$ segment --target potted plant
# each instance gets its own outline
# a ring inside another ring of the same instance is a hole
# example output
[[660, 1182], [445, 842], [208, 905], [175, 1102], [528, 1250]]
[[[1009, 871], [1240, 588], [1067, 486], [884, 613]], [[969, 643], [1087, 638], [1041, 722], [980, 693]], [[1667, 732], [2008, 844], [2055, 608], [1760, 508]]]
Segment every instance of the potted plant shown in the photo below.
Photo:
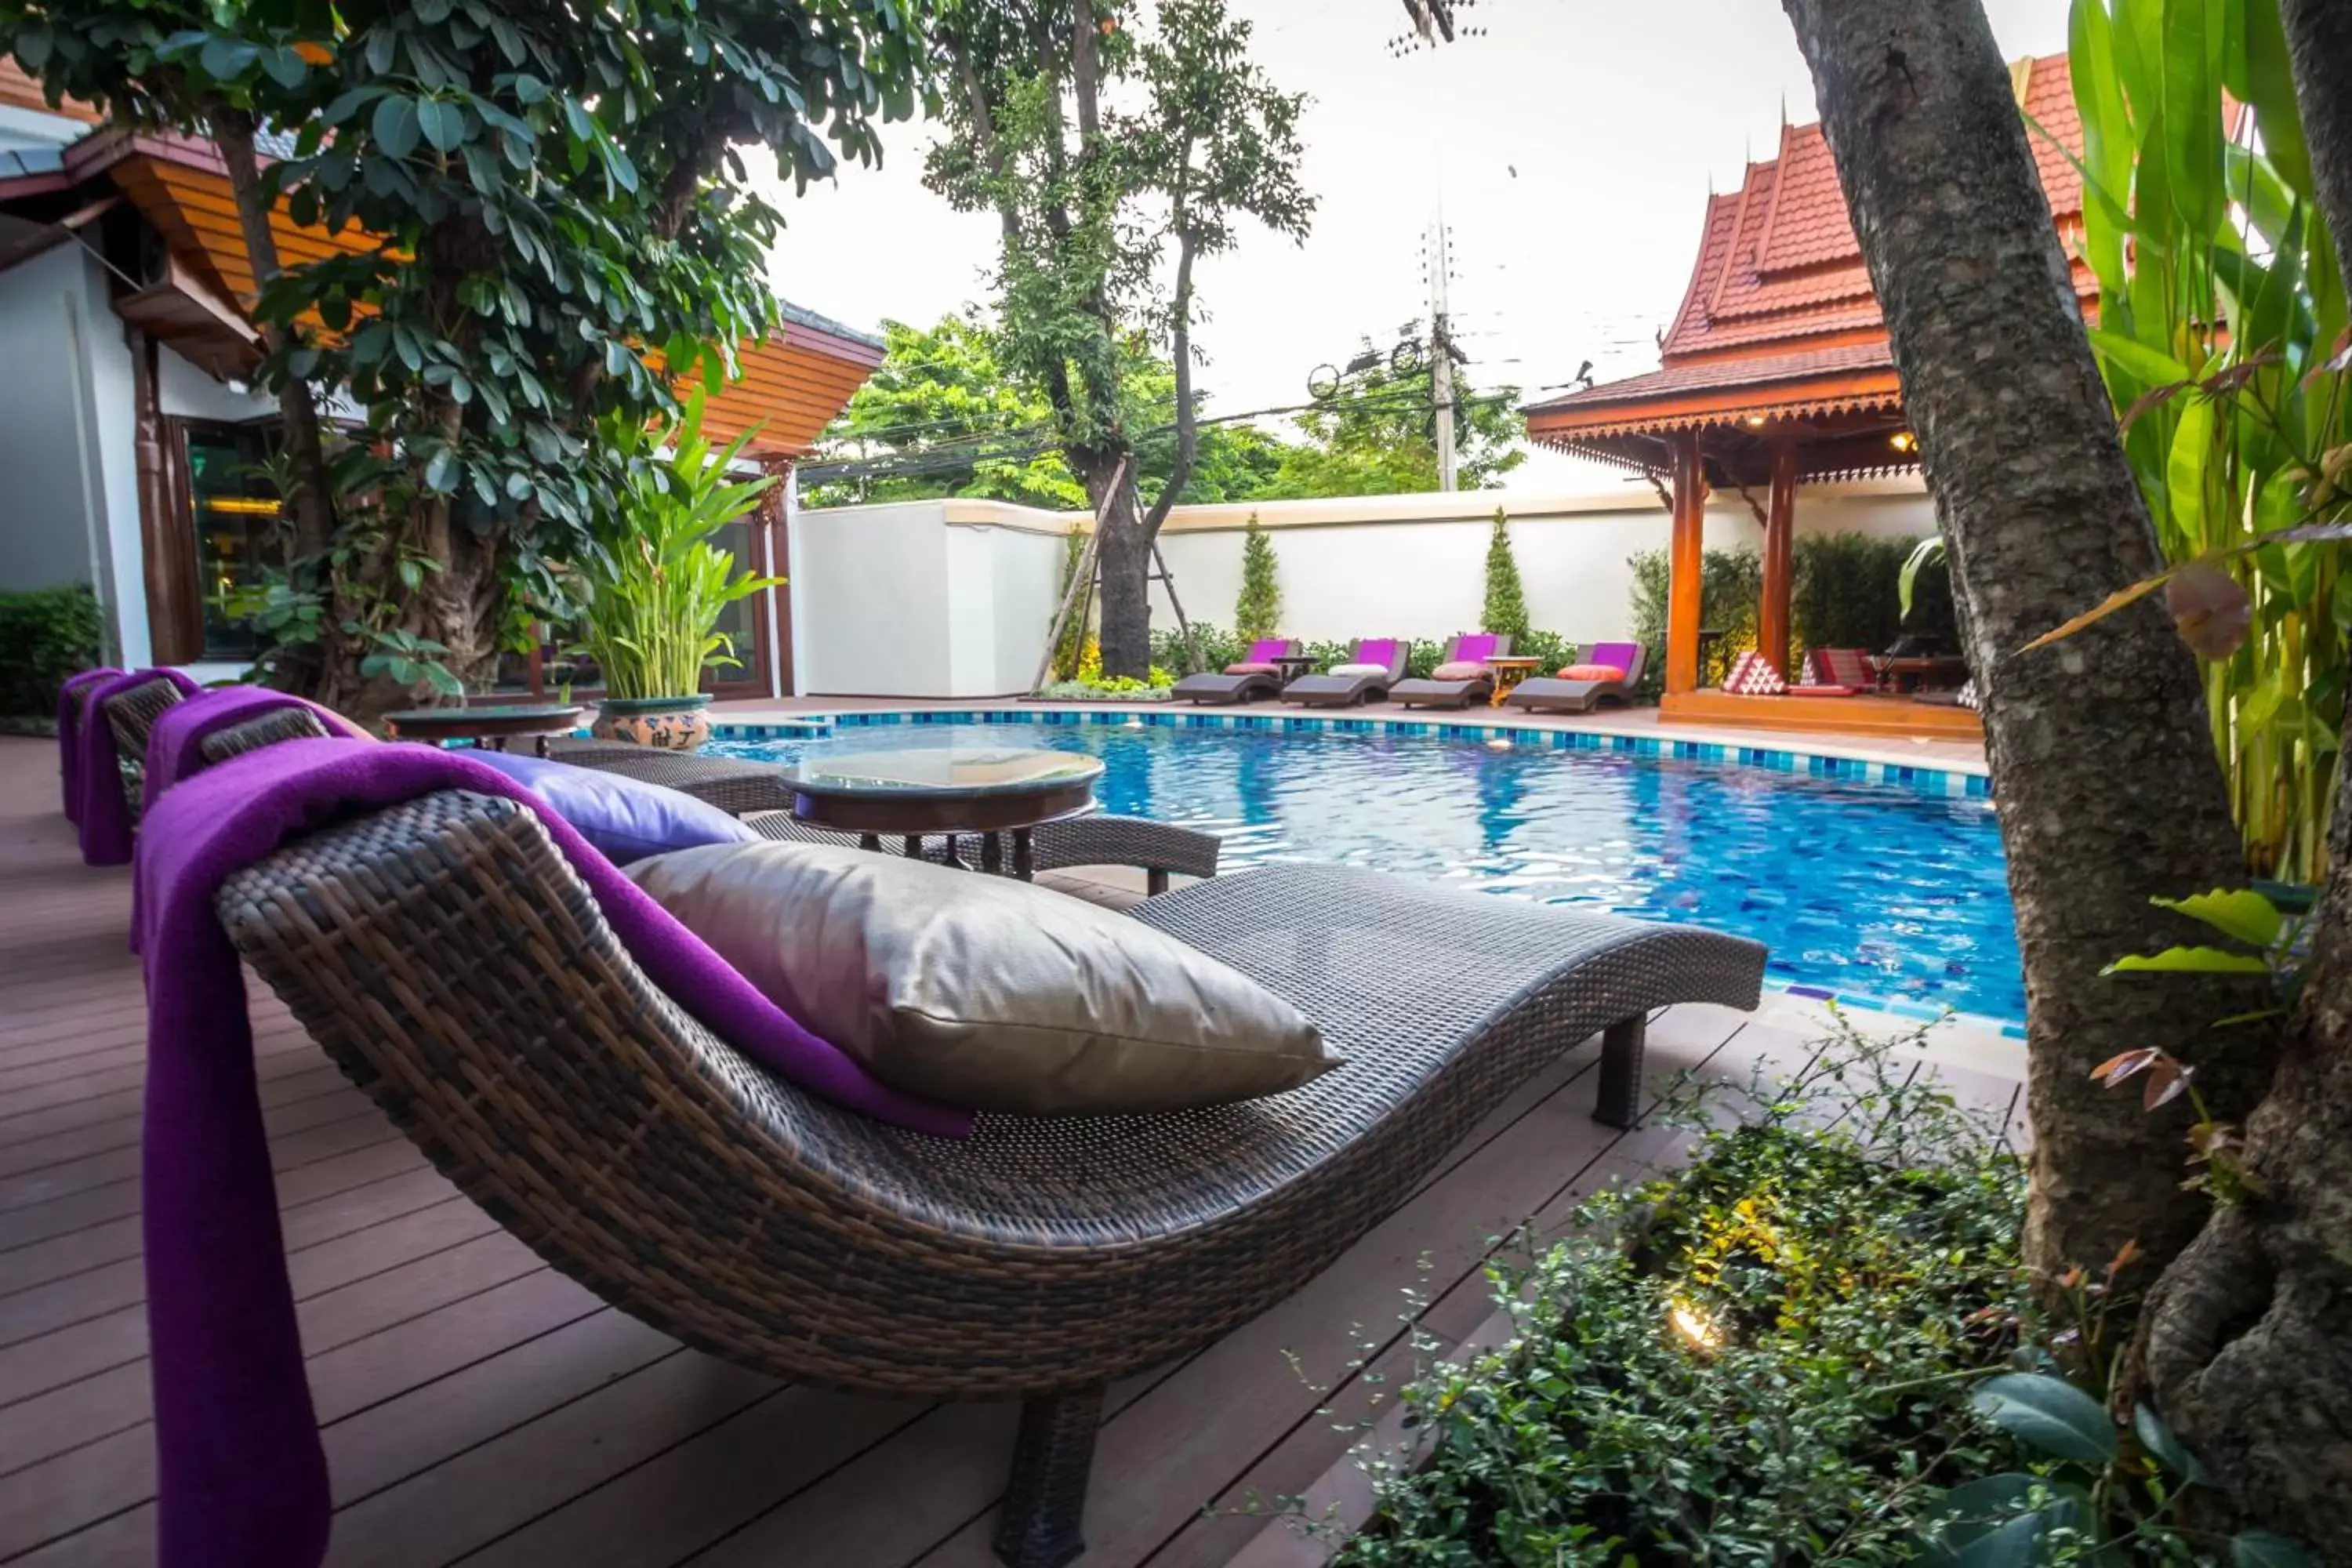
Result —
[[702, 434], [704, 395], [697, 389], [679, 420], [666, 432], [624, 431], [617, 437], [627, 450], [626, 483], [614, 500], [599, 546], [578, 564], [580, 650], [594, 658], [606, 688], [592, 733], [666, 749], [692, 750], [709, 737], [708, 694], [699, 689], [704, 669], [738, 663], [730, 638], [716, 626], [726, 605], [784, 580], [736, 572], [733, 557], [711, 542], [719, 530], [751, 511], [775, 479], [731, 479], [729, 475], [753, 431], [715, 452]]

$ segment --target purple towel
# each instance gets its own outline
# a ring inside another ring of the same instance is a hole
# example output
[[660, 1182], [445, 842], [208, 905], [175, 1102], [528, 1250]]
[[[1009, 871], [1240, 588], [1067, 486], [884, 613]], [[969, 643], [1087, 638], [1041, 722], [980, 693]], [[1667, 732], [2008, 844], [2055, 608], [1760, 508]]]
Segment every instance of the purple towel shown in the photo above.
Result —
[[61, 684], [57, 708], [62, 808], [67, 819], [78, 825], [81, 818], [82, 766], [79, 731], [84, 706], [81, 694], [89, 686], [110, 680], [124, 673], [112, 666], [76, 672]]
[[1596, 643], [1576, 662], [1612, 667], [1626, 671], [1630, 679], [1641, 658], [1642, 649], [1638, 643]]
[[[287, 1273], [239, 961], [213, 910], [225, 879], [347, 807], [381, 805], [457, 787], [539, 806], [528, 791], [496, 770], [439, 748], [315, 739], [278, 742], [197, 773], [160, 798], [142, 834], [136, 875], [142, 900], [150, 1026], [142, 1183], [163, 1568], [314, 1568], [328, 1543], [331, 1498]], [[743, 1054], [813, 1094], [898, 1124], [952, 1137], [969, 1131], [971, 1117], [879, 1086], [841, 1052], [791, 1020], [547, 810], [540, 821], [586, 885], [612, 930], [655, 984]]]
[[332, 710], [293, 694], [254, 686], [236, 686], [203, 691], [161, 714], [150, 733], [142, 782], [143, 809], [152, 809], [159, 795], [182, 779], [204, 767], [202, 742], [211, 735], [264, 712], [289, 707], [307, 707], [331, 732], [358, 740], [375, 739], [362, 728]]
[[1291, 645], [1288, 639], [1280, 638], [1258, 639], [1252, 644], [1243, 663], [1268, 664], [1291, 653]]
[[111, 698], [160, 677], [174, 684], [184, 699], [202, 689], [194, 680], [176, 669], [160, 668], [122, 674], [95, 687], [87, 704], [88, 722], [81, 726], [78, 739], [80, 759], [80, 841], [85, 864], [96, 866], [126, 864], [131, 859], [132, 826], [128, 801], [122, 787], [115, 740], [103, 706]]
[[1384, 666], [1393, 675], [1402, 668], [1399, 659], [1400, 649], [1405, 646], [1397, 639], [1382, 638], [1360, 641], [1348, 663]]

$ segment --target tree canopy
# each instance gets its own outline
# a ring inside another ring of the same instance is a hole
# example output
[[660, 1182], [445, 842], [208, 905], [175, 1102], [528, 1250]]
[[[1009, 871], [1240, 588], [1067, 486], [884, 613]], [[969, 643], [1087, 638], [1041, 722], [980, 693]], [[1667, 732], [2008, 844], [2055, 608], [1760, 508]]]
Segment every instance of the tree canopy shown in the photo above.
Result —
[[[261, 620], [284, 681], [354, 711], [391, 706], [427, 680], [446, 689], [486, 666], [515, 585], [556, 592], [549, 563], [604, 548], [604, 499], [625, 491], [599, 423], [634, 428], [676, 412], [675, 380], [729, 374], [736, 343], [766, 331], [775, 310], [761, 273], [780, 217], [752, 189], [740, 147], [765, 147], [797, 185], [877, 154], [876, 121], [914, 110], [922, 63], [912, 14], [887, 0], [845, 0], [819, 8], [755, 0], [647, 0], [581, 13], [507, 0], [429, 0], [332, 7], [312, 0], [10, 0], [0, 5], [0, 40], [47, 89], [97, 103], [119, 119], [212, 137], [226, 162], [261, 292], [252, 310], [268, 352], [260, 374], [286, 413], [289, 573]], [[373, 236], [369, 248], [281, 266], [268, 216], [279, 201], [296, 223]], [[347, 440], [321, 431], [318, 410], [331, 399], [360, 410], [363, 426]], [[292, 128], [272, 162], [256, 150], [268, 127]]]
[[[804, 496], [812, 507], [957, 496], [985, 498], [1056, 509], [1084, 509], [1088, 496], [1061, 456], [1046, 396], [1019, 382], [1000, 355], [998, 336], [976, 310], [948, 314], [929, 329], [886, 322], [886, 359], [826, 432], [820, 463], [845, 464], [845, 471], [814, 478]], [[1180, 505], [1435, 490], [1438, 468], [1426, 374], [1383, 369], [1372, 375], [1350, 377], [1328, 397], [1292, 416], [1293, 436], [1284, 439], [1245, 421], [1200, 423], [1192, 468], [1177, 499]], [[1139, 345], [1127, 359], [1122, 392], [1144, 489], [1156, 495], [1168, 482], [1177, 453], [1173, 364]], [[1516, 388], [1462, 395], [1458, 436], [1465, 488], [1493, 489], [1525, 458]]]

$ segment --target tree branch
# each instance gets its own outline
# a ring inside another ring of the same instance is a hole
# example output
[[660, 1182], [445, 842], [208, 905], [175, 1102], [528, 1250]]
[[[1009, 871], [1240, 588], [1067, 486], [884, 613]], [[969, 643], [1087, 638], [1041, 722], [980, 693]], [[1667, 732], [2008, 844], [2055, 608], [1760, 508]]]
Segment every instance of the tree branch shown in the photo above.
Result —
[[1190, 340], [1190, 302], [1192, 292], [1192, 270], [1199, 241], [1190, 228], [1180, 231], [1171, 330], [1175, 386], [1177, 446], [1170, 473], [1141, 526], [1147, 539], [1154, 538], [1191, 478], [1198, 455], [1198, 420], [1193, 400]]

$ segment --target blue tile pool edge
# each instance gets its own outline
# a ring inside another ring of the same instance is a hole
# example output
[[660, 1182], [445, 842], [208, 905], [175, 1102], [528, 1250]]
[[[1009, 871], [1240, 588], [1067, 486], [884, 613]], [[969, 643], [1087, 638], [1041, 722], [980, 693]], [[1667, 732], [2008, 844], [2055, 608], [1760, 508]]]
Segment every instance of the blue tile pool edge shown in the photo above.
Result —
[[801, 721], [719, 721], [711, 728], [714, 738], [739, 741], [826, 738], [807, 721], [821, 719], [832, 731], [897, 726], [963, 726], [1002, 724], [1167, 728], [1212, 728], [1296, 733], [1386, 733], [1485, 742], [1498, 739], [1541, 749], [1600, 751], [1789, 773], [1950, 797], [1990, 798], [1990, 776], [1971, 770], [1902, 764], [1830, 752], [1576, 729], [1539, 728], [1498, 721], [1412, 720], [1153, 707], [1127, 710], [1043, 708], [860, 710], [793, 716]]

